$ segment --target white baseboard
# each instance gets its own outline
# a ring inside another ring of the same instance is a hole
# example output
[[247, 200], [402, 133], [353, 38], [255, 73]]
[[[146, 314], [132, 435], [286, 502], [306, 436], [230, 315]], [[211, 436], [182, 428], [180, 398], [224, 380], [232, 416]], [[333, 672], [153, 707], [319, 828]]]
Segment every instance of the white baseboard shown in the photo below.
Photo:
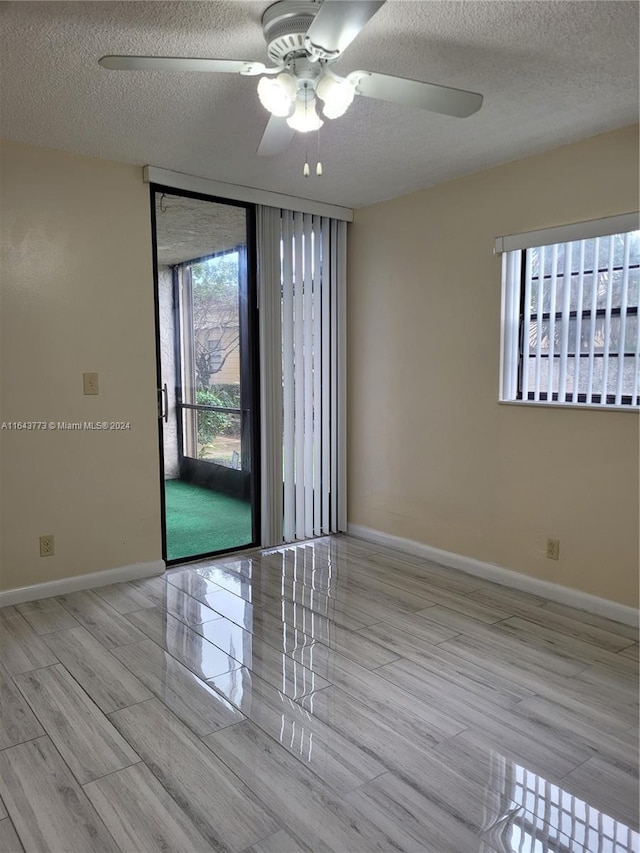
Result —
[[639, 611], [635, 608], [574, 589], [563, 586], [493, 564], [439, 549], [411, 540], [384, 533], [380, 531], [362, 526], [348, 524], [348, 533], [355, 537], [417, 557], [522, 591], [534, 594], [547, 599], [602, 616], [615, 621], [637, 627], [639, 623]]
[[0, 591], [0, 607], [51, 597], [77, 591], [126, 581], [130, 581], [161, 574], [165, 571], [165, 564], [163, 560], [158, 560], [105, 570], [93, 573], [70, 577], [4, 591]]

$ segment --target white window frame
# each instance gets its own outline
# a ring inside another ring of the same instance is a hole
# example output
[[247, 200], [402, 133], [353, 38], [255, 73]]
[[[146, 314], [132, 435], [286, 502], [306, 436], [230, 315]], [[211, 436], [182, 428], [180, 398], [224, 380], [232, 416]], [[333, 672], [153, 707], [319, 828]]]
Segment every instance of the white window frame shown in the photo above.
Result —
[[[565, 244], [565, 258], [569, 257], [574, 247], [580, 252], [581, 241], [596, 237], [606, 237], [640, 230], [640, 217], [638, 212], [497, 238], [494, 251], [502, 254], [501, 351], [499, 401], [503, 403], [534, 406], [611, 409], [637, 412], [640, 402], [640, 390], [630, 397], [621, 393], [622, 381], [618, 382], [616, 392], [612, 400], [591, 402], [596, 392], [584, 396], [586, 400], [575, 399], [566, 386], [568, 360], [572, 357], [568, 350], [569, 323], [563, 321], [562, 316], [569, 313], [569, 291], [565, 292], [567, 305], [555, 306], [555, 286], [556, 262], [552, 262], [552, 303], [549, 313], [552, 326], [556, 321], [556, 315], [561, 314], [560, 371], [557, 399], [545, 399], [546, 393], [540, 391], [537, 373], [533, 400], [525, 397], [525, 390], [519, 395], [520, 340], [521, 323], [528, 327], [528, 317], [521, 316], [522, 302], [528, 307], [530, 302], [528, 291], [531, 279], [529, 248], [556, 254], [559, 244]], [[632, 348], [635, 353], [635, 387], [637, 390], [640, 371], [640, 327]], [[537, 364], [541, 365], [540, 341], [538, 337]], [[547, 357], [554, 358], [553, 340]], [[607, 330], [611, 315], [610, 304], [607, 309]], [[610, 355], [606, 348], [603, 357], [607, 363]], [[571, 270], [564, 270], [566, 276]], [[589, 364], [594, 361], [590, 355]]]

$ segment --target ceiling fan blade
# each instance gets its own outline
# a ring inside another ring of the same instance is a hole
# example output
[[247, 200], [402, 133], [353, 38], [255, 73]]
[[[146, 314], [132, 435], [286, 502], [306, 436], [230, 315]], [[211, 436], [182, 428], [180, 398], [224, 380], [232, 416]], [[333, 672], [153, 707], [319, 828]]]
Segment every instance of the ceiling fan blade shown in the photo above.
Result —
[[293, 139], [295, 132], [287, 123], [286, 118], [282, 117], [277, 117], [272, 115], [267, 124], [257, 151], [258, 155], [263, 156], [269, 156], [277, 154], [285, 150]]
[[266, 72], [263, 63], [250, 61], [198, 58], [132, 56], [107, 55], [98, 60], [101, 66], [110, 70], [140, 71], [199, 72], [236, 73], [253, 76]]
[[362, 74], [357, 84], [356, 92], [363, 96], [389, 101], [413, 108], [423, 109], [460, 118], [467, 117], [479, 110], [483, 102], [483, 95], [474, 92], [372, 72], [353, 72], [349, 76], [355, 78]]
[[351, 43], [370, 19], [379, 9], [384, 4], [385, 0], [325, 0], [307, 31], [305, 43], [308, 49], [327, 58], [337, 58]]

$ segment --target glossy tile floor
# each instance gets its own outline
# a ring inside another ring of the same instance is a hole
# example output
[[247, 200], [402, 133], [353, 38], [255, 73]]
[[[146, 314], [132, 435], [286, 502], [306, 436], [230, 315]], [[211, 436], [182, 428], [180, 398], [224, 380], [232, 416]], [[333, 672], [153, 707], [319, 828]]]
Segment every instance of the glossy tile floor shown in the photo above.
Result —
[[638, 643], [635, 629], [345, 537], [334, 537], [250, 556], [208, 561], [169, 571], [165, 576], [0, 609], [0, 850], [64, 853], [167, 851], [251, 851], [255, 853], [413, 851], [437, 853], [619, 853], [638, 850]]

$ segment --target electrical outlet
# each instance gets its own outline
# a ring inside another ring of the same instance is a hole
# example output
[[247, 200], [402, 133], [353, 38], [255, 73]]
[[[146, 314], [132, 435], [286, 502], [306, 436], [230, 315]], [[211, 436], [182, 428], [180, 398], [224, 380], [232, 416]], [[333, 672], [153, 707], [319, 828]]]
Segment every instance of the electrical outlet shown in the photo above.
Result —
[[94, 372], [85, 372], [83, 375], [83, 389], [84, 395], [99, 395], [98, 373]]
[[54, 555], [54, 537], [53, 533], [48, 535], [44, 535], [39, 537], [40, 549], [40, 556], [43, 557], [50, 556]]
[[552, 560], [559, 561], [559, 555], [560, 543], [559, 539], [548, 538], [547, 543], [547, 549], [546, 554], [547, 558]]

